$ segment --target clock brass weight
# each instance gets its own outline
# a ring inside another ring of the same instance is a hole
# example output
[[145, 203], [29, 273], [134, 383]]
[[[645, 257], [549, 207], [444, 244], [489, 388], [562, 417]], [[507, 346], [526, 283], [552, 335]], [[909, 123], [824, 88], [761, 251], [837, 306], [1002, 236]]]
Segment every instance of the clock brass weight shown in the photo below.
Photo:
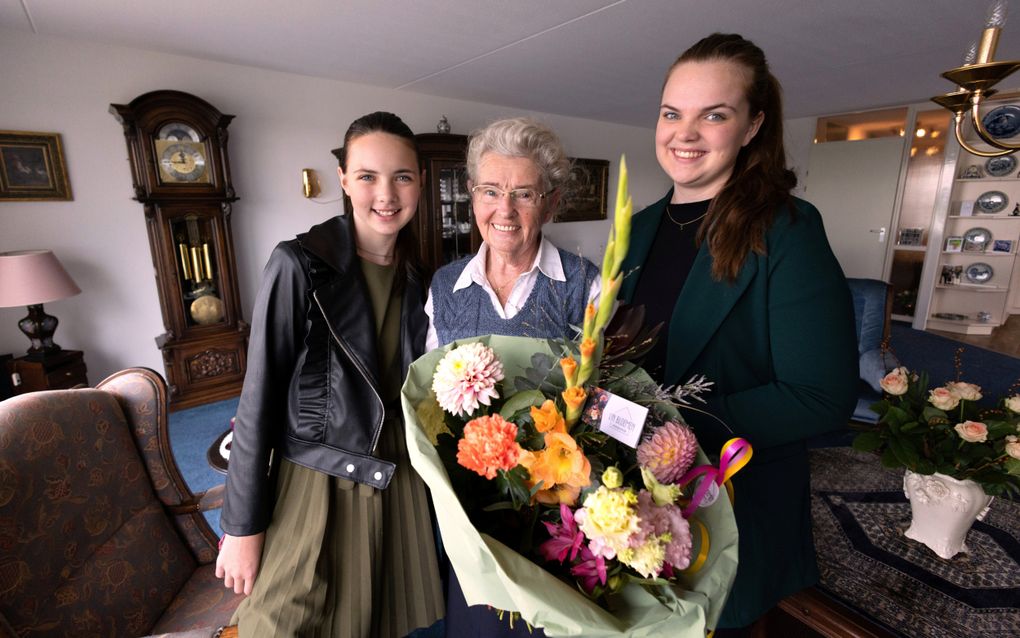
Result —
[[234, 201], [238, 200], [231, 183], [226, 130], [234, 116], [223, 114], [201, 98], [178, 91], [163, 90], [143, 94], [127, 104], [112, 104], [109, 111], [122, 125], [127, 144], [135, 200], [142, 203], [165, 330], [155, 341], [161, 351], [170, 390], [171, 409], [181, 409], [238, 395], [244, 377], [249, 326], [242, 318], [230, 221]]

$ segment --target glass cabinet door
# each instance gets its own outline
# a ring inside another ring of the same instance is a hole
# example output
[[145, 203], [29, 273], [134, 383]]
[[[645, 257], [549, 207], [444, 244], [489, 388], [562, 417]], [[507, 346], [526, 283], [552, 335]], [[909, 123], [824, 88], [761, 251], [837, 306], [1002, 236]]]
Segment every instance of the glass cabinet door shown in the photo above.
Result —
[[178, 280], [185, 321], [188, 328], [216, 324], [225, 321], [225, 309], [222, 297], [213, 222], [210, 218], [191, 214], [170, 220], [171, 235], [174, 241]]
[[472, 237], [474, 222], [471, 205], [471, 195], [467, 186], [467, 176], [465, 167], [461, 164], [445, 161], [434, 162], [437, 171], [438, 204], [438, 223], [440, 231], [440, 263], [447, 263], [469, 255], [473, 254]]
[[951, 135], [950, 126], [952, 122], [950, 114], [944, 109], [917, 112], [905, 179], [897, 228], [895, 233], [889, 281], [893, 288], [893, 303], [892, 314], [895, 319], [908, 321], [913, 318], [921, 281], [922, 271], [945, 152], [946, 141]]

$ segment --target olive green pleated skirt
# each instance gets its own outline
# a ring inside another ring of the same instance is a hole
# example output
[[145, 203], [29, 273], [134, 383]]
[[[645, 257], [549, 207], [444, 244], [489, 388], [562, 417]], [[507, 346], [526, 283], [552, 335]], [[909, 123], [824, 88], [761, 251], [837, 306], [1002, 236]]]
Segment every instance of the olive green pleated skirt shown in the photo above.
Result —
[[279, 637], [400, 638], [416, 628], [429, 626], [445, 613], [425, 486], [407, 460], [402, 420], [387, 419], [379, 440], [379, 456], [397, 461], [397, 469], [387, 490], [379, 490], [318, 472], [284, 460], [281, 464], [277, 498], [271, 525], [267, 531], [262, 564], [252, 593], [239, 607], [232, 622], [238, 623], [240, 637]]

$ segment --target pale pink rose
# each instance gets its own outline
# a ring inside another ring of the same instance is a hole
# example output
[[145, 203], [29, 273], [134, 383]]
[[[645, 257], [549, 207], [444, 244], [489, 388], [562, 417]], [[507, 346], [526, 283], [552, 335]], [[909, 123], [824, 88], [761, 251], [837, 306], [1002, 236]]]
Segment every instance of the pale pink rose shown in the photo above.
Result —
[[890, 395], [899, 396], [907, 392], [909, 383], [908, 376], [908, 370], [904, 367], [898, 367], [887, 374], [879, 382], [882, 389]]
[[986, 442], [988, 431], [987, 427], [984, 423], [971, 421], [968, 420], [963, 423], [957, 424], [954, 429], [964, 441], [971, 442]]
[[959, 402], [959, 398], [947, 387], [939, 387], [930, 391], [929, 396], [929, 402], [935, 407], [941, 410], [948, 411], [958, 406]]
[[1006, 437], [1005, 451], [1008, 455], [1016, 459], [1020, 459], [1020, 439], [1016, 436], [1010, 435]]
[[959, 399], [967, 401], [979, 401], [982, 397], [980, 386], [964, 382], [951, 382], [946, 385]]
[[1020, 414], [1020, 394], [1014, 395], [1006, 399], [1005, 402], [1006, 408], [1013, 412]]

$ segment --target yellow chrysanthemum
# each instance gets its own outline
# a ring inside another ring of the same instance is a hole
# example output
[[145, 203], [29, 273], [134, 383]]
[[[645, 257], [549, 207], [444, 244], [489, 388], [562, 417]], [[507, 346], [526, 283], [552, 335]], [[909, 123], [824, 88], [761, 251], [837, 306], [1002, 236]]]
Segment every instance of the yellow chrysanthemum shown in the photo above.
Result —
[[452, 434], [445, 422], [444, 412], [437, 402], [435, 392], [430, 392], [429, 396], [416, 407], [416, 414], [422, 426], [423, 430], [433, 445], [438, 445], [438, 436], [443, 433]]
[[627, 548], [619, 554], [620, 560], [647, 578], [654, 578], [662, 569], [665, 558], [665, 552], [666, 544], [662, 538], [650, 538], [644, 543], [635, 548]]
[[592, 551], [610, 558], [627, 548], [629, 537], [639, 531], [639, 521], [635, 507], [638, 501], [637, 495], [630, 489], [611, 489], [602, 486], [586, 497], [583, 509], [578, 511], [575, 516], [580, 528], [590, 540]]

